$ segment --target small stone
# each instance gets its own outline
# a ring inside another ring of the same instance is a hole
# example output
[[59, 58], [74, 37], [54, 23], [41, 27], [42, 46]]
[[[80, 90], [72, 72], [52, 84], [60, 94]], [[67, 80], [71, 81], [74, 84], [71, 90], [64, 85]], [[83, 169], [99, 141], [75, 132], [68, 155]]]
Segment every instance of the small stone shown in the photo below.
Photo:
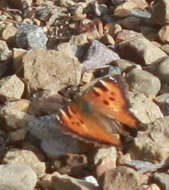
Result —
[[160, 81], [157, 77], [150, 73], [146, 71], [139, 69], [133, 69], [128, 73], [127, 74], [127, 81], [129, 84], [130, 88], [134, 91], [134, 90], [140, 92], [149, 96], [153, 96], [157, 95], [157, 94], [160, 90], [161, 89], [161, 85]]
[[95, 155], [94, 158], [94, 163], [96, 167], [96, 176], [98, 177], [102, 176], [105, 171], [106, 173], [106, 171], [116, 167], [117, 157], [117, 152], [115, 147], [112, 147], [108, 148], [102, 148], [98, 149], [98, 150]]
[[165, 116], [168, 115], [169, 115], [169, 93], [164, 93], [160, 95], [155, 98], [155, 100], [160, 107], [162, 111]]
[[[13, 131], [17, 129], [22, 129], [22, 135], [26, 135], [27, 130], [26, 125], [27, 127], [27, 122], [34, 119], [34, 116], [27, 113], [29, 109], [30, 103], [28, 100], [23, 100], [19, 101], [6, 103], [6, 105], [2, 106], [0, 110], [0, 113], [1, 117], [5, 119], [6, 123], [8, 126], [9, 127], [8, 130], [12, 130]], [[17, 133], [17, 131], [15, 131], [15, 136]], [[23, 138], [25, 137], [21, 136], [19, 137]]]
[[129, 150], [131, 154], [131, 157], [134, 159], [144, 160], [155, 163], [156, 162], [166, 162], [169, 156], [168, 148], [169, 144], [168, 138], [169, 134], [169, 117], [167, 116], [165, 117], [157, 120], [153, 123], [148, 125], [145, 131], [141, 132], [142, 131], [138, 132], [138, 133], [136, 138], [134, 138], [134, 143], [130, 148]]
[[17, 129], [19, 130], [9, 132], [10, 143], [11, 142], [20, 141], [24, 140], [27, 134], [27, 130], [23, 129]]
[[24, 84], [15, 74], [7, 77], [4, 77], [4, 78], [0, 80], [0, 95], [1, 95], [7, 98], [14, 98], [18, 99], [21, 98], [22, 95], [24, 91]]
[[0, 61], [4, 61], [8, 60], [8, 59], [11, 55], [11, 51], [10, 51], [6, 42], [2, 40], [0, 40]]
[[120, 68], [121, 72], [125, 72], [131, 70], [132, 68], [136, 68], [141, 66], [139, 65], [137, 65], [133, 62], [123, 59], [119, 59], [119, 60], [112, 61], [114, 62], [112, 63], [116, 65]]
[[131, 110], [140, 122], [144, 124], [148, 124], [153, 122], [160, 118], [163, 118], [163, 115], [159, 107], [151, 100], [144, 95], [140, 93], [141, 94], [135, 93], [130, 92], [129, 94], [129, 98], [132, 109]]
[[139, 31], [139, 30], [141, 26], [140, 25], [140, 18], [138, 18], [134, 16], [129, 16], [127, 17], [126, 17], [122, 19], [121, 18], [118, 22], [123, 28], [131, 30], [135, 30], [133, 31], [137, 30]]
[[125, 2], [117, 6], [114, 11], [114, 15], [120, 17], [125, 17], [129, 15], [133, 9], [137, 8], [137, 6], [134, 2], [130, 2], [128, 1], [126, 2]]
[[105, 172], [103, 177], [102, 178], [102, 182], [101, 186], [103, 190], [119, 190], [126, 189], [127, 186], [127, 189], [134, 190], [139, 189], [143, 189], [144, 184], [146, 184], [148, 179], [148, 177], [147, 176], [142, 174], [138, 172], [133, 169], [122, 166], [119, 167], [115, 169], [112, 169]]
[[26, 8], [31, 6], [32, 4], [32, 0], [11, 0], [13, 1], [9, 1], [9, 3], [11, 7], [23, 10], [26, 9]]
[[156, 0], [153, 6], [152, 13], [151, 21], [156, 24], [163, 25], [164, 25], [169, 23], [169, 1], [167, 0], [158, 0], [157, 2]]
[[108, 14], [109, 11], [107, 6], [104, 4], [99, 4], [98, 5], [97, 0], [94, 5], [95, 14], [98, 16], [103, 16], [107, 14]]
[[12, 45], [14, 45], [16, 32], [17, 32], [17, 28], [12, 25], [7, 25], [3, 31], [2, 34], [2, 39], [6, 41]]
[[165, 57], [167, 58], [163, 59], [163, 61], [162, 61], [158, 64], [157, 65], [155, 71], [156, 69], [156, 73], [159, 77], [159, 79], [160, 79], [167, 83], [168, 85], [169, 83], [168, 77], [169, 75], [169, 57]]
[[21, 164], [9, 164], [5, 165], [0, 165], [0, 177], [1, 175], [0, 182], [0, 190], [34, 190], [37, 181], [37, 177], [35, 173], [29, 166]]
[[36, 155], [35, 153], [30, 150], [11, 149], [9, 150], [8, 150], [4, 158], [3, 159], [3, 163], [6, 164], [22, 164], [30, 166], [36, 174], [40, 177], [42, 177], [44, 174], [46, 169], [45, 164], [45, 162], [41, 161], [40, 162], [40, 158], [42, 161], [43, 157], [40, 154]]
[[153, 182], [157, 183], [162, 189], [167, 190], [169, 189], [169, 175], [165, 173], [155, 173], [152, 178]]
[[127, 59], [133, 61], [138, 64], [143, 65], [147, 65], [152, 64], [157, 62], [161, 59], [167, 56], [167, 54], [163, 52], [160, 48], [156, 47], [153, 43], [146, 39], [145, 37], [141, 36], [131, 40], [122, 42], [118, 44], [117, 51], [119, 54], [121, 58]]
[[18, 30], [16, 34], [16, 42], [18, 46], [18, 47], [26, 49], [38, 48], [42, 48], [46, 49], [47, 38], [45, 34], [44, 33], [42, 28], [38, 26], [29, 24], [21, 24], [18, 29]]
[[83, 67], [85, 71], [90, 71], [94, 70], [98, 68], [100, 68], [114, 60], [120, 59], [118, 55], [118, 54], [111, 50], [103, 44], [96, 40], [93, 40], [88, 50], [83, 62]]
[[162, 46], [161, 47], [162, 50], [168, 55], [169, 55], [169, 44], [165, 43], [167, 44], [165, 44]]
[[[144, 19], [148, 19], [146, 20], [150, 19], [151, 15], [151, 13], [145, 10], [141, 11], [143, 10], [136, 9], [134, 10], [132, 10], [131, 15], [136, 17], [137, 18]], [[139, 2], [141, 1], [136, 1]]]
[[165, 25], [167, 26], [163, 26], [160, 30], [158, 34], [161, 41], [165, 43], [169, 43], [169, 25]]
[[93, 184], [96, 186], [98, 186], [99, 185], [95, 177], [93, 176], [87, 176], [83, 178], [85, 179], [84, 180]]
[[133, 39], [134, 38], [141, 36], [141, 34], [137, 32], [130, 30], [122, 29], [124, 30], [122, 30], [119, 32], [117, 34], [115, 38], [116, 43], [117, 42], [120, 42]]
[[91, 183], [84, 180], [82, 180], [67, 176], [68, 175], [62, 175], [57, 172], [55, 172], [51, 174], [48, 174], [44, 177], [41, 179], [40, 184], [44, 189], [53, 189], [58, 190], [62, 189], [67, 190], [73, 189], [72, 190], [76, 189], [77, 190], [98, 190], [98, 187]]

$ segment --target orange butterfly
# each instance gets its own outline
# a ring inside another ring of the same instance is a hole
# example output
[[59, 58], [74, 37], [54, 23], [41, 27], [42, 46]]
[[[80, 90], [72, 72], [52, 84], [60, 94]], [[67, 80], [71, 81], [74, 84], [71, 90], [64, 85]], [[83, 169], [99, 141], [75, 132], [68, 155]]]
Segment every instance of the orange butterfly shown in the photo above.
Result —
[[123, 78], [118, 75], [112, 76], [114, 77], [108, 76], [103, 78], [97, 81], [93, 87], [86, 91], [86, 93], [81, 96], [77, 97], [73, 102], [64, 109], [60, 109], [58, 116], [58, 119], [61, 125], [61, 128], [79, 138], [85, 140], [92, 142], [97, 142], [103, 144], [108, 144], [116, 146], [120, 145], [120, 140], [118, 135], [112, 133], [112, 128], [113, 130], [114, 125], [110, 124], [109, 120], [113, 120], [118, 121], [132, 128], [137, 128], [138, 120], [128, 111], [129, 107], [129, 103], [127, 97], [127, 93], [128, 87]]

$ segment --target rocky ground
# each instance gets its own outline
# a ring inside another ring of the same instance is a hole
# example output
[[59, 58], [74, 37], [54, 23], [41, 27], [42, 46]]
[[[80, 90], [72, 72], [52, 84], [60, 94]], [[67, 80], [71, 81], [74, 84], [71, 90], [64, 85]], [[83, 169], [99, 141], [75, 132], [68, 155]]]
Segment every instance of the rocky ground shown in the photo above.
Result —
[[[0, 190], [100, 190], [169, 190], [169, 185], [169, 51], [169, 0], [163, 0], [58, 0], [0, 0], [0, 133]], [[139, 122], [140, 127], [135, 135], [131, 137], [131, 141], [127, 141], [122, 144], [121, 148], [112, 146], [104, 147], [98, 147], [65, 135], [57, 126], [56, 115], [59, 109], [65, 106], [64, 99], [70, 97], [69, 91], [74, 91], [91, 83], [93, 79], [106, 75], [120, 74], [125, 78], [129, 86], [129, 100], [131, 104], [131, 110]]]

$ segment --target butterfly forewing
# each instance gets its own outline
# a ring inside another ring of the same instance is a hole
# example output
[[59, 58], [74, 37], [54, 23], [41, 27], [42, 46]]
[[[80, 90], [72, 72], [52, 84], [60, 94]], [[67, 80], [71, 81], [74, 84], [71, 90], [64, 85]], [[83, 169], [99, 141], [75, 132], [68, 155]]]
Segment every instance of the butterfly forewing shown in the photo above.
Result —
[[120, 145], [120, 140], [117, 135], [110, 133], [106, 128], [102, 122], [99, 122], [99, 118], [98, 118], [92, 114], [87, 114], [83, 112], [78, 108], [77, 104], [73, 103], [72, 104], [68, 106], [66, 110], [61, 110], [60, 113], [60, 120], [63, 122], [63, 126], [65, 126], [67, 132], [67, 130], [72, 133], [76, 136], [78, 135], [80, 137], [84, 139], [86, 139], [90, 141], [94, 141], [98, 142], [102, 144], [110, 144], [116, 146]]
[[127, 93], [126, 87], [127, 89], [126, 83], [118, 77], [113, 78], [111, 77], [108, 77], [101, 79], [85, 96], [86, 101], [90, 102], [90, 103], [95, 109], [96, 112], [100, 112], [104, 115], [111, 118], [115, 119], [121, 122], [122, 123], [134, 128], [137, 127], [137, 123], [138, 123], [137, 119], [128, 111], [129, 105], [129, 103], [125, 94], [126, 93]]

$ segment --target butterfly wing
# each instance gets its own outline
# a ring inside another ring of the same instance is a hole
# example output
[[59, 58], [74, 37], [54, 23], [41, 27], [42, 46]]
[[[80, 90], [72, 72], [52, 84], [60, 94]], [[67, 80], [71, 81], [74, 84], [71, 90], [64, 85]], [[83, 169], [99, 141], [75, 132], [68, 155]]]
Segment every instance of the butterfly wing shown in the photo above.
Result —
[[84, 96], [85, 100], [89, 102], [96, 111], [102, 113], [102, 114], [111, 118], [119, 121], [124, 124], [130, 126], [128, 127], [136, 128], [138, 123], [138, 120], [128, 111], [129, 107], [129, 103], [127, 97], [128, 87], [124, 80], [119, 76], [117, 75], [113, 77], [110, 76], [102, 79], [98, 81], [90, 91]]
[[101, 120], [99, 116], [94, 114], [87, 114], [79, 109], [78, 104], [74, 103], [70, 104], [72, 105], [67, 106], [65, 110], [61, 109], [59, 115], [59, 121], [61, 122], [62, 126], [61, 125], [62, 129], [65, 125], [65, 131], [69, 131], [69, 133], [74, 134], [74, 136], [82, 138], [84, 140], [88, 139], [86, 140], [93, 142], [98, 142], [102, 144], [108, 144], [116, 146], [120, 145], [120, 141], [119, 136], [114, 134], [109, 131], [104, 122], [101, 122]]

